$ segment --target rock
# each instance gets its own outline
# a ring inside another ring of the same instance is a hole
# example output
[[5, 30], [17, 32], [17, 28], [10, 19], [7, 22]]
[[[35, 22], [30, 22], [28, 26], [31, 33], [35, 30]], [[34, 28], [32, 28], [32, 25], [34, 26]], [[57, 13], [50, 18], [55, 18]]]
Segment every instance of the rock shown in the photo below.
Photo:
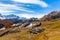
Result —
[[45, 29], [43, 28], [40, 29], [34, 28], [31, 30], [30, 29], [30, 33], [36, 34], [39, 33], [43, 32]]

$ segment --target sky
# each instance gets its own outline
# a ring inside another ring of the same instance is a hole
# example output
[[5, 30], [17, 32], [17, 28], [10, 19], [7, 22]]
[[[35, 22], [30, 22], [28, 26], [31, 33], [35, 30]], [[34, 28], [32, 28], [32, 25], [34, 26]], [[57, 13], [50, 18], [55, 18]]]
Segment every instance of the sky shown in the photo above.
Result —
[[53, 11], [60, 11], [60, 0], [0, 0], [0, 14], [7, 15], [13, 14], [19, 16], [20, 17], [33, 18], [31, 17], [39, 18], [43, 17], [43, 16], [48, 14], [49, 13]]

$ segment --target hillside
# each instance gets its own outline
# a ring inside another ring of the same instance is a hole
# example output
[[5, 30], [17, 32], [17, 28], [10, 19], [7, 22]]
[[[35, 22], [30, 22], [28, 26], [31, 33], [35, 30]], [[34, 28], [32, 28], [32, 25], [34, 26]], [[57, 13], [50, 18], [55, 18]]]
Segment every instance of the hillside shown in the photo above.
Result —
[[[0, 36], [0, 40], [60, 40], [60, 19], [56, 19], [53, 21], [54, 20], [48, 21], [46, 21], [42, 22], [42, 26], [39, 26], [47, 29], [45, 31], [41, 33], [35, 34], [32, 33], [32, 34], [28, 31], [31, 29], [22, 28], [22, 30], [21, 28], [22, 32], [15, 32], [5, 35], [1, 37]], [[36, 23], [36, 22], [35, 21], [35, 23]], [[25, 31], [24, 32], [24, 30], [25, 30]], [[13, 36], [12, 37], [12, 35], [13, 35]]]
[[[60, 40], [60, 15], [57, 14], [60, 14], [60, 12], [57, 12], [56, 11], [51, 13], [47, 15], [51, 15], [48, 17], [49, 19], [47, 19], [43, 21], [33, 21], [33, 22], [31, 22], [32, 23], [32, 26], [29, 28], [24, 27], [26, 26], [27, 23], [29, 23], [30, 21], [29, 22], [28, 21], [23, 23], [23, 25], [22, 24], [21, 25], [20, 24], [18, 26], [20, 26], [21, 27], [20, 29], [17, 28], [17, 29], [14, 30], [13, 29], [10, 29], [13, 30], [12, 32], [11, 31], [6, 34], [4, 36], [0, 37], [0, 40]], [[37, 28], [37, 30], [34, 30], [34, 28]], [[39, 23], [42, 23], [42, 24], [39, 24]], [[39, 31], [39, 30], [41, 30]], [[53, 18], [52, 18], [53, 17]], [[35, 25], [35, 26], [34, 25]], [[21, 26], [22, 26], [22, 27]], [[7, 29], [8, 30], [8, 29]], [[1, 31], [0, 31], [1, 32]], [[3, 32], [3, 31], [2, 31]]]
[[55, 19], [60, 18], [60, 11], [53, 11], [47, 15], [45, 15], [45, 16], [41, 18], [41, 20], [46, 21], [47, 20], [51, 20]]

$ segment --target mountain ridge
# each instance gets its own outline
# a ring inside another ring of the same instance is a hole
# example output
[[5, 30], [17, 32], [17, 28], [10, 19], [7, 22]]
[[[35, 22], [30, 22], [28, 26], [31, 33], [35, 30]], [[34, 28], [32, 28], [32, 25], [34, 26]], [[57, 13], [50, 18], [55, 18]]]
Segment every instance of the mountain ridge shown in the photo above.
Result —
[[17, 15], [12, 14], [8, 15], [4, 15], [0, 14], [0, 19], [3, 20], [8, 19], [19, 20], [27, 20], [27, 18], [17, 16]]
[[60, 11], [53, 11], [47, 15], [46, 15], [40, 19], [43, 20], [41, 21], [51, 20], [55, 19], [60, 18]]

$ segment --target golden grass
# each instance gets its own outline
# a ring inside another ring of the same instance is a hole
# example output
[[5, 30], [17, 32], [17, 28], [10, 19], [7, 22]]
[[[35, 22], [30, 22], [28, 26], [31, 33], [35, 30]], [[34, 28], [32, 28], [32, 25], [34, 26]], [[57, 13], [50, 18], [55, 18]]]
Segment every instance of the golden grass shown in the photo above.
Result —
[[[44, 32], [36, 34], [29, 33], [29, 30], [31, 30], [31, 28], [27, 29], [23, 28], [25, 27], [21, 28], [22, 32], [12, 33], [5, 35], [1, 37], [0, 36], [0, 40], [60, 40], [60, 19], [55, 19], [57, 20], [46, 21], [42, 22], [42, 26], [39, 26], [45, 28], [46, 30]], [[36, 22], [33, 23], [36, 24]], [[38, 23], [39, 23], [39, 22], [38, 21]]]

